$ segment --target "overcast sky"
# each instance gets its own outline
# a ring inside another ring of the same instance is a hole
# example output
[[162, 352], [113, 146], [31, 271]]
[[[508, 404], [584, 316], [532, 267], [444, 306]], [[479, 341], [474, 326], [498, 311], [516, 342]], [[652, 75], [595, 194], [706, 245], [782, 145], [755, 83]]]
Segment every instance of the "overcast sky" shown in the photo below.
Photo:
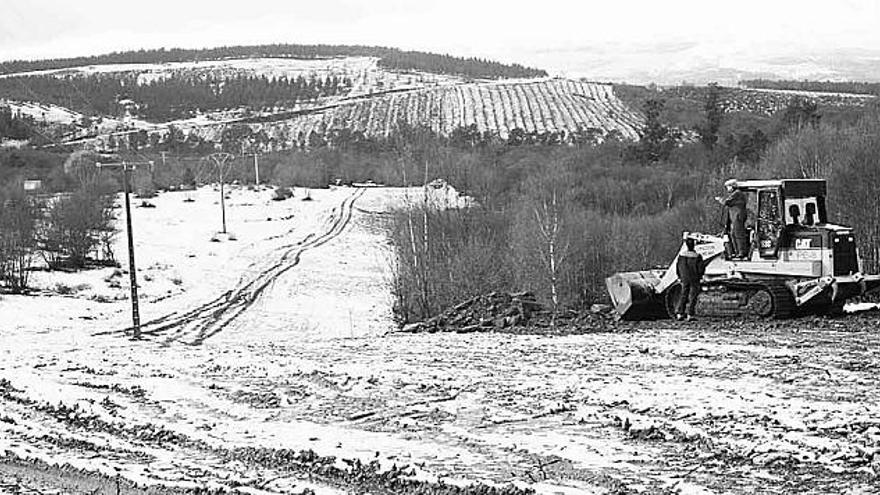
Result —
[[817, 51], [831, 47], [880, 49], [880, 0], [840, 0], [835, 2], [808, 0], [744, 0], [721, 2], [706, 0], [639, 1], [635, 0], [430, 0], [426, 1], [386, 0], [245, 0], [227, 1], [155, 0], [136, 2], [113, 0], [4, 0], [0, 21], [0, 60], [95, 54], [126, 49], [163, 47], [193, 47], [276, 42], [374, 44], [515, 61], [553, 70], [565, 70], [566, 58], [596, 49], [619, 48], [629, 50], [677, 50], [697, 44], [710, 51], [753, 50], [769, 54]]

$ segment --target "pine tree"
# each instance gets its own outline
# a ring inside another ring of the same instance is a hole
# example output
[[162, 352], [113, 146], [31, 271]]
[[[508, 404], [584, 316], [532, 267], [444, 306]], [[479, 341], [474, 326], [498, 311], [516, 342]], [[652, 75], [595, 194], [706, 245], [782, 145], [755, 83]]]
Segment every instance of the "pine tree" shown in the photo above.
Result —
[[706, 120], [704, 124], [697, 129], [702, 144], [707, 150], [712, 151], [717, 143], [724, 112], [720, 100], [720, 90], [716, 82], [708, 85], [708, 91], [704, 109], [706, 113]]

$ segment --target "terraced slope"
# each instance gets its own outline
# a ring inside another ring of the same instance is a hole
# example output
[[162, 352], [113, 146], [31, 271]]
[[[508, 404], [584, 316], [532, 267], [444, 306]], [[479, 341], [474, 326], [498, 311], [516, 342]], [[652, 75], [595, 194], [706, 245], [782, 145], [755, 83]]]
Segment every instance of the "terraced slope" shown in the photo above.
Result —
[[[614, 94], [611, 86], [564, 79], [542, 79], [449, 85], [347, 99], [339, 103], [275, 120], [271, 117], [249, 125], [254, 133], [263, 133], [278, 147], [307, 143], [311, 134], [327, 135], [337, 129], [347, 129], [373, 137], [389, 135], [402, 125], [429, 127], [438, 134], [448, 136], [457, 128], [475, 126], [479, 132], [493, 134], [507, 140], [516, 129], [528, 134], [557, 133], [565, 136], [586, 132], [600, 138], [615, 135], [623, 139], [638, 139], [638, 131], [643, 123], [643, 116], [628, 107]], [[201, 138], [217, 140], [227, 126], [237, 124], [228, 122], [220, 125], [203, 127], [194, 130]]]

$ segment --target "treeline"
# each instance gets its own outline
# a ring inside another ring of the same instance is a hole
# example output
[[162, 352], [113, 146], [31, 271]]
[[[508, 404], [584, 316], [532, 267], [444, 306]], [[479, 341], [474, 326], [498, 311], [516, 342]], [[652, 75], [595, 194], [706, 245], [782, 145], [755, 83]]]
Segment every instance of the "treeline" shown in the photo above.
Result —
[[[825, 123], [818, 109], [798, 104], [777, 115], [781, 128], [765, 136], [766, 141], [753, 160], [741, 159], [734, 148], [723, 145], [724, 137], [719, 131], [728, 117], [707, 99], [702, 119], [695, 127], [696, 140], [673, 140], [677, 131], [659, 116], [663, 115], [663, 102], [653, 102], [647, 110], [649, 122], [639, 143], [608, 142], [588, 147], [511, 147], [459, 150], [454, 159], [444, 158], [449, 150], [421, 150], [406, 162], [429, 163], [429, 180], [437, 174], [476, 199], [476, 206], [465, 209], [436, 210], [416, 201], [399, 212], [391, 223], [397, 262], [394, 275], [396, 310], [402, 322], [423, 319], [472, 296], [493, 291], [532, 291], [552, 307], [578, 309], [607, 300], [603, 279], [615, 272], [668, 266], [680, 247], [682, 231], [717, 233], [723, 230], [722, 211], [711, 198], [723, 191], [722, 182], [730, 177], [741, 179], [814, 177], [829, 179], [829, 210], [832, 220], [855, 227], [866, 272], [880, 272], [880, 208], [876, 199], [876, 184], [880, 179], [880, 111], [867, 110], [856, 123]], [[424, 177], [415, 166], [408, 176], [411, 183], [421, 183]]]
[[393, 70], [408, 71], [417, 71], [464, 76], [472, 78], [485, 79], [520, 78], [547, 77], [547, 71], [523, 66], [519, 64], [506, 64], [479, 58], [464, 58], [443, 54], [436, 54], [412, 51], [400, 51], [394, 50], [383, 55], [379, 61], [379, 66]]
[[152, 121], [164, 121], [189, 117], [201, 112], [225, 109], [245, 108], [256, 111], [281, 107], [288, 108], [302, 102], [345, 93], [350, 90], [352, 83], [350, 79], [333, 76], [326, 78], [270, 78], [263, 76], [239, 76], [227, 79], [205, 78], [170, 78], [153, 81], [147, 84], [130, 87], [123, 94], [137, 105], [136, 114]]
[[99, 74], [80, 77], [30, 76], [0, 78], [0, 96], [13, 100], [34, 101], [62, 106], [89, 116], [119, 116], [127, 112], [145, 119], [158, 122], [191, 117], [200, 112], [228, 109], [245, 108], [256, 110], [279, 107], [290, 107], [300, 102], [347, 92], [352, 86], [351, 79], [333, 76], [326, 78], [269, 78], [265, 76], [240, 76], [231, 78], [197, 77], [171, 77], [152, 81], [146, 84], [137, 84], [137, 75], [117, 74]]
[[784, 80], [753, 79], [751, 80], [742, 80], [741, 85], [747, 88], [820, 92], [876, 95], [880, 96], [880, 83], [874, 82], [840, 81]]
[[176, 154], [195, 155], [210, 153], [218, 149], [232, 153], [282, 153], [286, 150], [297, 151], [315, 151], [324, 149], [354, 151], [365, 154], [386, 152], [395, 149], [401, 141], [414, 132], [429, 134], [430, 139], [440, 144], [458, 148], [476, 148], [514, 146], [552, 146], [556, 145], [589, 146], [608, 141], [626, 141], [622, 134], [615, 130], [608, 132], [594, 128], [585, 128], [570, 132], [534, 131], [528, 132], [518, 128], [512, 129], [506, 140], [496, 133], [480, 131], [475, 124], [456, 128], [447, 136], [438, 135], [429, 129], [414, 128], [404, 123], [395, 126], [389, 135], [368, 135], [363, 131], [342, 127], [298, 133], [283, 129], [270, 133], [264, 129], [256, 130], [247, 123], [226, 124], [217, 136], [203, 137], [196, 132], [185, 133], [176, 126], [170, 124], [165, 132], [132, 131], [124, 134], [104, 136], [100, 144], [101, 149], [120, 152], [168, 152]]
[[29, 61], [17, 60], [0, 63], [0, 74], [9, 74], [30, 71], [72, 68], [87, 65], [137, 63], [161, 63], [267, 57], [310, 59], [355, 56], [368, 56], [379, 57], [381, 66], [396, 70], [417, 70], [436, 73], [459, 75], [476, 78], [532, 77], [548, 75], [545, 71], [526, 67], [516, 64], [506, 64], [473, 58], [466, 58], [415, 51], [405, 51], [387, 47], [352, 45], [329, 45], [267, 44], [248, 46], [230, 46], [201, 49], [162, 48], [158, 49], [117, 52], [102, 55]]
[[[245, 150], [252, 152], [285, 147], [288, 143], [299, 150], [314, 150], [323, 148], [344, 149], [355, 148], [364, 152], [379, 152], [394, 148], [404, 138], [413, 132], [413, 127], [402, 123], [393, 128], [388, 136], [367, 135], [362, 131], [344, 127], [327, 129], [322, 132], [313, 130], [307, 134], [292, 135], [282, 134], [270, 138], [264, 130], [256, 131], [246, 124], [233, 124], [226, 126], [221, 135], [221, 147], [231, 152]], [[480, 132], [476, 124], [454, 128], [449, 136], [442, 136], [425, 129], [436, 142], [458, 148], [466, 148], [496, 146], [572, 145], [577, 146], [593, 145], [603, 141], [624, 141], [622, 134], [616, 130], [606, 133], [602, 129], [584, 128], [572, 132], [540, 131], [526, 131], [520, 128], [512, 128], [507, 138], [502, 138], [499, 134], [491, 132]], [[157, 141], [160, 149], [166, 145], [174, 147], [174, 142], [184, 141], [182, 137], [172, 138], [177, 132], [172, 130], [169, 135]], [[143, 133], [138, 137], [137, 133], [129, 137], [135, 137], [138, 142], [144, 144]], [[188, 140], [195, 144], [200, 140], [192, 134]]]
[[37, 179], [47, 182], [51, 181], [58, 184], [51, 190], [56, 191], [64, 190], [70, 185], [63, 180], [63, 171], [62, 166], [67, 156], [65, 153], [55, 153], [25, 148], [21, 149], [13, 148], [0, 148], [0, 184], [6, 185], [15, 183], [20, 180]]
[[807, 126], [815, 126], [821, 123], [836, 127], [850, 127], [873, 107], [827, 105], [816, 99], [789, 95], [780, 98], [768, 93], [776, 101], [771, 105], [739, 105], [741, 95], [747, 93], [761, 97], [762, 93], [742, 91], [711, 84], [702, 87], [685, 86], [663, 89], [623, 85], [615, 85], [615, 93], [630, 106], [643, 108], [649, 119], [642, 135], [650, 141], [663, 139], [655, 136], [659, 122], [670, 131], [678, 132], [681, 139], [698, 141], [711, 151], [709, 159], [716, 163], [735, 158], [740, 162], [756, 163], [772, 143], [793, 130]]
[[[195, 173], [199, 167], [193, 164], [219, 150], [235, 154], [230, 177], [243, 183], [253, 182], [253, 153], [258, 153], [263, 178], [277, 178], [279, 185], [321, 187], [337, 182], [348, 183], [372, 180], [391, 185], [403, 185], [404, 175], [417, 173], [418, 168], [410, 170], [400, 165], [404, 151], [429, 144], [434, 148], [447, 150], [450, 162], [444, 167], [451, 167], [456, 157], [472, 161], [468, 156], [479, 153], [498, 153], [509, 148], [553, 148], [561, 144], [557, 133], [524, 133], [520, 141], [503, 141], [498, 136], [478, 132], [475, 125], [457, 129], [448, 137], [438, 135], [428, 128], [400, 125], [390, 136], [367, 136], [362, 132], [345, 128], [333, 129], [323, 133], [314, 132], [294, 140], [295, 147], [278, 149], [276, 142], [263, 131], [256, 132], [247, 124], [228, 125], [220, 134], [218, 142], [200, 138], [195, 133], [185, 134], [173, 125], [165, 135], [140, 131], [121, 136], [112, 136], [106, 143], [106, 149], [116, 151], [121, 158], [156, 161], [155, 189], [167, 189], [182, 185], [182, 172], [188, 168]], [[27, 161], [24, 157], [36, 152], [29, 150], [20, 150], [4, 158], [11, 163], [20, 164]], [[595, 134], [586, 132], [582, 140], [566, 142], [577, 148], [595, 145]], [[63, 177], [49, 176], [53, 190], [64, 186]], [[32, 178], [46, 177], [47, 169], [31, 170]], [[41, 151], [38, 157], [55, 156]], [[0, 171], [5, 160], [0, 152]], [[163, 153], [167, 167], [161, 167]]]

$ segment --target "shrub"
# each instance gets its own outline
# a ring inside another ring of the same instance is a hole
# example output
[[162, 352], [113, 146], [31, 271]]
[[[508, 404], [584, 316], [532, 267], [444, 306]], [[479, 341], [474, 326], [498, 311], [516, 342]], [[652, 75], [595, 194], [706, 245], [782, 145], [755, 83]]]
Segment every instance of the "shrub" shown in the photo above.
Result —
[[190, 167], [186, 167], [183, 172], [181, 179], [181, 184], [183, 188], [190, 189], [194, 189], [197, 187], [196, 178], [194, 173]]
[[91, 286], [88, 284], [79, 284], [71, 286], [60, 282], [55, 284], [54, 289], [55, 292], [60, 295], [71, 295], [91, 289]]
[[54, 290], [57, 294], [62, 295], [69, 295], [74, 292], [74, 288], [66, 284], [60, 282], [55, 284]]
[[14, 186], [0, 192], [0, 283], [13, 293], [27, 292], [30, 271], [37, 249], [36, 226], [40, 215], [39, 203], [35, 198], [27, 196], [20, 187]]
[[151, 199], [157, 197], [158, 193], [154, 187], [146, 187], [141, 189], [137, 192], [136, 196], [141, 199]]
[[293, 193], [290, 187], [279, 187], [275, 189], [275, 190], [271, 199], [274, 201], [282, 201], [293, 197]]
[[468, 297], [496, 290], [503, 290], [511, 285], [509, 262], [505, 257], [508, 252], [504, 247], [507, 243], [507, 217], [478, 207], [461, 210], [427, 210], [419, 206], [398, 210], [394, 216], [392, 238], [397, 255], [393, 267], [394, 274], [393, 287], [396, 314], [404, 322], [427, 317], [450, 305]]
[[89, 261], [99, 258], [113, 262], [112, 241], [117, 232], [114, 222], [113, 206], [114, 196], [106, 189], [92, 183], [83, 186], [69, 195], [57, 197], [50, 205], [38, 239], [42, 255], [50, 269], [83, 269]]

